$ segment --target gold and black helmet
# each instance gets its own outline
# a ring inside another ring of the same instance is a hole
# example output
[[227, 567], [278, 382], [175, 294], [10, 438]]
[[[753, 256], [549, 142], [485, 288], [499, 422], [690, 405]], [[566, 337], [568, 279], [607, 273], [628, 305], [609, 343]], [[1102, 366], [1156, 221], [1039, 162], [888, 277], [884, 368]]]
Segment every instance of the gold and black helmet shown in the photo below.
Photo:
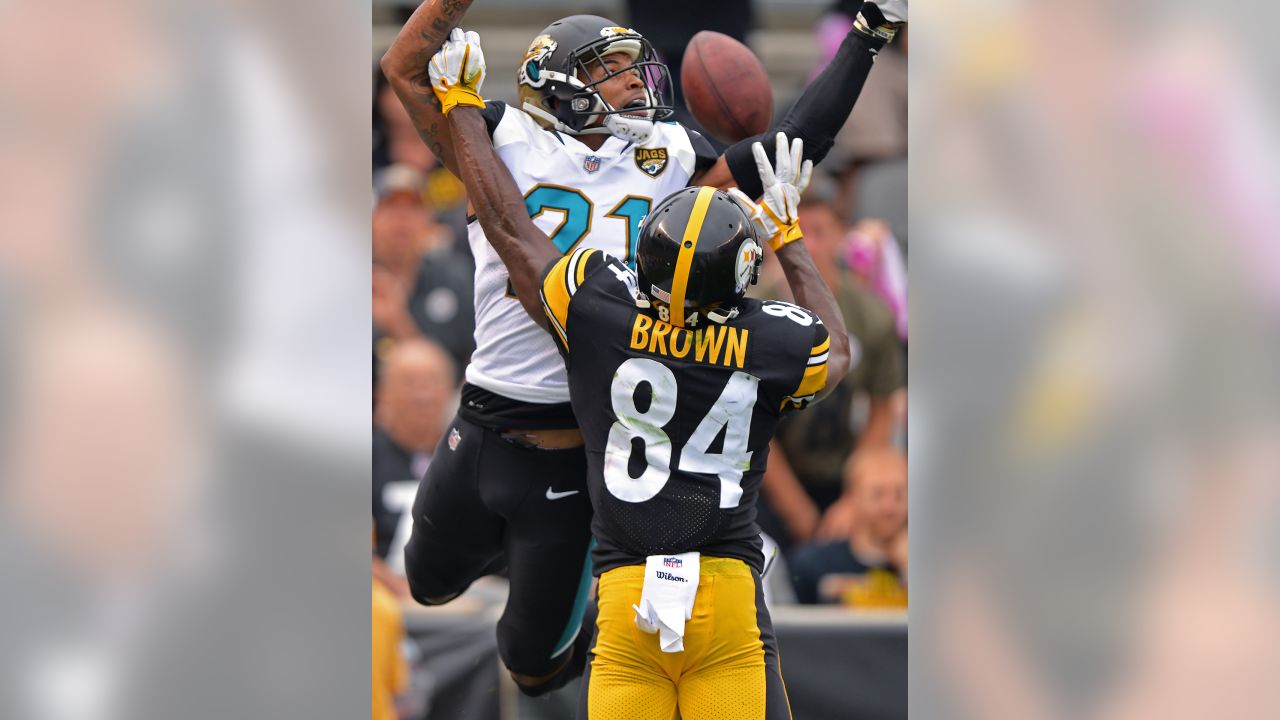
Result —
[[722, 323], [735, 314], [749, 286], [757, 281], [763, 255], [754, 224], [739, 205], [727, 194], [712, 187], [688, 187], [674, 193], [652, 210], [641, 227], [637, 245], [637, 266], [640, 289], [658, 309], [661, 318], [677, 326], [695, 326], [707, 319]]

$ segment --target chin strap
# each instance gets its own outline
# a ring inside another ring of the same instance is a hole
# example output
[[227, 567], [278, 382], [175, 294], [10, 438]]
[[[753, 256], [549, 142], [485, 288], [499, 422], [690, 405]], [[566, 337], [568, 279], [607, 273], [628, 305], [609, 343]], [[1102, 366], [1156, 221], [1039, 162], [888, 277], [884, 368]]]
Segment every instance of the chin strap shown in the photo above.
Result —
[[527, 113], [552, 125], [553, 128], [567, 134], [577, 134], [577, 132], [563, 123], [554, 115], [542, 108], [527, 101], [522, 104], [522, 109]]
[[727, 310], [709, 310], [704, 313], [706, 318], [718, 324], [722, 324], [736, 317], [739, 313], [739, 307], [734, 307]]
[[[638, 144], [645, 144], [653, 134], [655, 123], [653, 116], [657, 110], [648, 110], [649, 117], [631, 117], [617, 113], [606, 115], [602, 125], [615, 137]], [[607, 111], [615, 110], [597, 93], [597, 104]], [[645, 103], [653, 106], [656, 102], [652, 92], [645, 89]]]
[[[709, 320], [718, 324], [723, 324], [738, 316], [740, 310], [737, 306], [725, 310], [717, 309], [707, 310], [701, 314]], [[653, 303], [649, 299], [644, 293], [637, 293], [635, 300], [636, 306], [641, 309], [649, 309], [653, 307]]]
[[606, 115], [604, 126], [610, 134], [621, 139], [638, 144], [644, 144], [652, 136], [654, 129], [654, 121], [650, 119], [626, 117], [619, 114]]
[[616, 114], [605, 116], [604, 124], [576, 130], [565, 124], [557, 117], [543, 108], [526, 101], [521, 105], [524, 111], [548, 123], [555, 129], [566, 134], [575, 135], [607, 134], [641, 145], [651, 137], [654, 127], [654, 120], [642, 118], [626, 118]]

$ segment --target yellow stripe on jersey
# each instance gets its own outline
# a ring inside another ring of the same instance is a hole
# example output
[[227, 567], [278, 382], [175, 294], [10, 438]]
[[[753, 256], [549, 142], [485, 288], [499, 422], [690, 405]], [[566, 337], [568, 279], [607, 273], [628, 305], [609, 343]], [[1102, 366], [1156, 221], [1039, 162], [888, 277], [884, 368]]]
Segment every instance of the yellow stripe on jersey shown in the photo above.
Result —
[[699, 191], [685, 229], [677, 259], [672, 285], [670, 306], [671, 316], [671, 324], [677, 327], [684, 327], [684, 307], [688, 278], [699, 234], [715, 191], [714, 187], [704, 186]]
[[561, 324], [557, 319], [551, 307], [547, 301], [545, 293], [542, 297], [544, 312], [548, 318], [552, 327], [560, 338], [562, 346], [568, 351], [569, 349], [567, 335]]
[[825, 361], [818, 364], [807, 367], [801, 382], [794, 395], [797, 398], [813, 395], [821, 391], [824, 387], [826, 383], [828, 372], [828, 365]]
[[824, 332], [824, 337], [822, 341], [812, 347], [807, 362], [806, 368], [798, 387], [792, 394], [784, 399], [781, 405], [781, 409], [785, 409], [789, 406], [798, 409], [802, 409], [818, 395], [826, 386], [828, 375], [828, 361], [830, 346], [830, 337]]
[[584, 280], [588, 259], [593, 254], [601, 251], [590, 248], [582, 248], [574, 252], [570, 257], [570, 264], [567, 272], [566, 281], [569, 282], [569, 292], [570, 296], [577, 292], [578, 287]]
[[823, 342], [811, 349], [810, 355], [811, 357], [820, 355], [829, 351], [830, 345], [830, 337], [828, 336]]
[[828, 366], [824, 355], [823, 360], [819, 363], [808, 366], [796, 391], [791, 395], [784, 398], [779, 409], [784, 410], [789, 406], [795, 409], [803, 409], [816, 398], [818, 393], [825, 387], [828, 375]]
[[570, 295], [566, 278], [566, 269], [573, 256], [565, 256], [556, 262], [544, 278], [542, 288], [542, 300], [546, 314], [567, 347], [567, 339], [564, 328], [567, 320]]
[[552, 266], [543, 281], [542, 296], [544, 310], [567, 350], [568, 348], [567, 332], [569, 303], [578, 286], [584, 280], [587, 258], [597, 250], [584, 248], [563, 257]]

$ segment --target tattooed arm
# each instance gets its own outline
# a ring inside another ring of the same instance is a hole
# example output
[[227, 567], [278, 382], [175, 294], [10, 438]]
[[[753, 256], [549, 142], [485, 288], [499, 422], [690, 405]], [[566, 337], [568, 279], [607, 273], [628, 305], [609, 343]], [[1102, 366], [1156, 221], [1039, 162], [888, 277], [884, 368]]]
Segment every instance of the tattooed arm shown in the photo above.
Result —
[[429, 62], [448, 37], [451, 29], [457, 26], [473, 0], [426, 0], [412, 15], [382, 58], [380, 65], [394, 91], [404, 106], [424, 143], [449, 170], [460, 177], [455, 159], [449, 125], [441, 112], [441, 106], [432, 90], [428, 69]]

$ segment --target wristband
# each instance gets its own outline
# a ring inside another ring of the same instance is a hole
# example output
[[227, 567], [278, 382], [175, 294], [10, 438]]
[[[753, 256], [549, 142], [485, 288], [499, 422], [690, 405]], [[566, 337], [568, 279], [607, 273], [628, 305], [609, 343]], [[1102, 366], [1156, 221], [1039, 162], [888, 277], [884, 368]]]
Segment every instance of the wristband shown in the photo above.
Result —
[[798, 221], [786, 226], [781, 226], [780, 230], [772, 237], [769, 240], [770, 247], [776, 252], [790, 243], [803, 239], [803, 235]]
[[450, 86], [443, 94], [437, 92], [437, 97], [440, 101], [442, 114], [446, 116], [457, 105], [471, 106], [484, 108], [485, 101], [474, 88], [463, 85]]

